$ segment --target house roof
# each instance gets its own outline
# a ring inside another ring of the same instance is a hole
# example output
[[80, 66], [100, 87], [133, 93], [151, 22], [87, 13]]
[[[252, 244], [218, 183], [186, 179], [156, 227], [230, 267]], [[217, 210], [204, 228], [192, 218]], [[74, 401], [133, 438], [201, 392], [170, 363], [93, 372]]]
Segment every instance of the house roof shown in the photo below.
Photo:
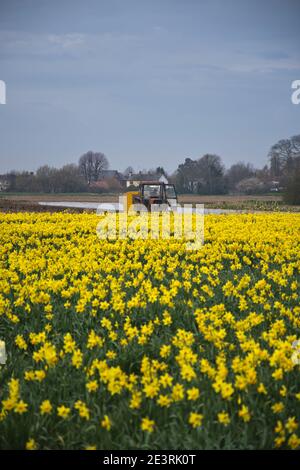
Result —
[[101, 172], [100, 179], [120, 178], [121, 176], [117, 170], [104, 170]]

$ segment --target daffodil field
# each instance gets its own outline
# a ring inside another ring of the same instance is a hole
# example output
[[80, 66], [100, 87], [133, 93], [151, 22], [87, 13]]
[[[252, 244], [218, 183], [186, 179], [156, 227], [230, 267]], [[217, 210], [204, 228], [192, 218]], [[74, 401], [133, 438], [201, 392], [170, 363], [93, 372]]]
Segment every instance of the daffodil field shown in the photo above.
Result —
[[98, 216], [93, 214], [41, 213], [0, 214], [0, 341], [5, 343], [7, 359], [0, 367], [0, 449], [13, 449], [295, 449], [300, 448], [300, 367], [295, 345], [300, 338], [299, 270], [300, 266], [300, 215], [287, 213], [211, 215], [205, 217], [205, 242], [202, 249], [187, 251], [183, 241], [178, 239], [140, 240], [99, 240], [96, 233]]

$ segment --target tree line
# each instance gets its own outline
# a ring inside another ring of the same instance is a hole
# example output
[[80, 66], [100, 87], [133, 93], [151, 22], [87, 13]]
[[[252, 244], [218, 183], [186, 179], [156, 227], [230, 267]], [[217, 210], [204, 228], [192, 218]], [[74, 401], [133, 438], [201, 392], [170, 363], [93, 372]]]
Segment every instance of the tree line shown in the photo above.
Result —
[[[255, 194], [283, 190], [288, 203], [300, 204], [300, 134], [287, 139], [282, 139], [272, 146], [268, 155], [268, 163], [262, 169], [255, 168], [251, 163], [238, 162], [226, 169], [220, 156], [213, 154], [206, 154], [197, 159], [185, 158], [184, 162], [178, 165], [177, 169], [172, 175], [167, 175], [170, 181], [175, 183], [178, 193], [189, 193], [206, 195], [234, 193]], [[114, 177], [107, 178], [105, 186], [98, 185], [109, 166], [108, 158], [102, 153], [89, 151], [79, 158], [78, 164], [68, 164], [59, 169], [46, 165], [39, 167], [36, 173], [20, 172], [11, 172], [10, 190], [17, 191], [56, 193], [92, 191], [115, 191], [121, 189], [120, 179], [116, 182]], [[167, 174], [161, 166], [155, 170], [151, 170], [147, 173]], [[117, 172], [119, 176], [126, 178], [133, 168], [129, 167], [122, 175]]]
[[[268, 156], [269, 162], [262, 169], [255, 168], [251, 163], [238, 162], [234, 164], [228, 169], [226, 169], [220, 156], [212, 154], [206, 154], [200, 158], [193, 160], [189, 158], [185, 159], [184, 163], [180, 164], [174, 176], [174, 180], [180, 192], [186, 193], [207, 194], [225, 194], [229, 192], [236, 192], [250, 194], [265, 193], [271, 189], [275, 190], [286, 189], [293, 182], [297, 185], [295, 181], [299, 183], [300, 159], [300, 135], [281, 140], [271, 147]], [[300, 189], [298, 185], [299, 194]]]
[[38, 168], [36, 173], [26, 171], [20, 172], [13, 172], [9, 175], [11, 178], [10, 191], [30, 192], [63, 193], [84, 192], [90, 190], [93, 182], [98, 181], [103, 171], [107, 169], [109, 165], [107, 158], [103, 153], [89, 151], [79, 158], [78, 164], [67, 164], [60, 168], [51, 167], [48, 165], [44, 165]]

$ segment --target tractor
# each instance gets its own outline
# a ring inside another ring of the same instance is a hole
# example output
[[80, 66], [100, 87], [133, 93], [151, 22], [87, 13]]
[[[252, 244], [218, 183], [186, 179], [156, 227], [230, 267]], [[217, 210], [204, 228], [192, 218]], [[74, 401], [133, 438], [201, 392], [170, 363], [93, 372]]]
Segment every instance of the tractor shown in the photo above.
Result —
[[133, 191], [126, 193], [127, 201], [127, 209], [131, 209], [130, 208], [132, 204], [140, 204], [144, 205], [148, 211], [154, 210], [153, 205], [165, 205], [169, 211], [170, 210], [177, 205], [177, 196], [174, 184], [168, 184], [161, 182], [154, 181], [154, 182], [149, 181], [147, 182], [141, 182], [138, 191]]

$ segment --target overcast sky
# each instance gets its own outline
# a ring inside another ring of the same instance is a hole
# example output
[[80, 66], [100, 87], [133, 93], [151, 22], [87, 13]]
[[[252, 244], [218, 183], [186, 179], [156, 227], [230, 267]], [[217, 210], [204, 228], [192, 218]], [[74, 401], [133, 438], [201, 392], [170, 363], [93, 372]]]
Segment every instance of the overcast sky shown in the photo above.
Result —
[[249, 161], [259, 167], [266, 164], [269, 147], [279, 139], [300, 133], [300, 106], [291, 103], [291, 82], [300, 78], [300, 0], [0, 0], [0, 80], [5, 80], [7, 88], [7, 105], [0, 105], [0, 173], [13, 169], [34, 170], [42, 164], [58, 166], [77, 161], [80, 155], [89, 150], [105, 152], [113, 169], [124, 169], [130, 164], [137, 170], [161, 165], [172, 172], [185, 157], [197, 158], [207, 152], [219, 154], [227, 166], [239, 160]]

